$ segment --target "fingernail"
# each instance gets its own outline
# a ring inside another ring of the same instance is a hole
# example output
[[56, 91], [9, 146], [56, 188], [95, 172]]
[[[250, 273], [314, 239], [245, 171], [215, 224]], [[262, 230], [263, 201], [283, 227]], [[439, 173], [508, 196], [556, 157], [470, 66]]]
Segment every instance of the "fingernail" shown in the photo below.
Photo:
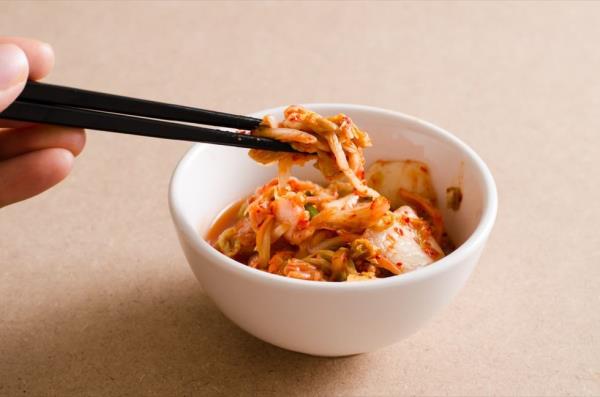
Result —
[[5, 90], [15, 86], [26, 81], [28, 76], [28, 63], [25, 53], [20, 48], [15, 45], [9, 44], [0, 44], [0, 90]]

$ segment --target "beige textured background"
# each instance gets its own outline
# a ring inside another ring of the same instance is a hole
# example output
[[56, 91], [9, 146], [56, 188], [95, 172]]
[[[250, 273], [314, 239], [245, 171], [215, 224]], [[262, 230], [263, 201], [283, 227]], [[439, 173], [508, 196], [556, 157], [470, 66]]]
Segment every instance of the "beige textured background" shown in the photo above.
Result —
[[389, 348], [369, 354], [339, 359], [323, 359], [287, 352], [254, 339], [226, 320], [203, 294], [180, 251], [168, 213], [166, 195], [171, 170], [190, 144], [92, 132], [72, 176], [63, 184], [37, 198], [0, 210], [0, 395], [390, 395], [600, 395], [600, 196], [598, 159], [600, 154], [600, 3], [195, 3], [5, 2], [0, 4], [0, 33], [38, 37], [54, 44], [58, 61], [50, 82], [241, 113], [282, 104], [333, 101], [367, 104], [397, 110], [429, 120], [454, 132], [479, 152], [496, 176], [500, 198], [498, 221], [480, 265], [459, 297], [417, 334]]

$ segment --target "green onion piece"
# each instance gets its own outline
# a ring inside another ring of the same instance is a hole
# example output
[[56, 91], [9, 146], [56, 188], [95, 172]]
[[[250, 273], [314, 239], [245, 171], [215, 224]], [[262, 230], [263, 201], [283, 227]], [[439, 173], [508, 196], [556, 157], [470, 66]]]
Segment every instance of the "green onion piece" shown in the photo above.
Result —
[[306, 203], [305, 208], [309, 213], [310, 215], [310, 219], [311, 219], [319, 213], [319, 212], [316, 207], [312, 204], [307, 204]]

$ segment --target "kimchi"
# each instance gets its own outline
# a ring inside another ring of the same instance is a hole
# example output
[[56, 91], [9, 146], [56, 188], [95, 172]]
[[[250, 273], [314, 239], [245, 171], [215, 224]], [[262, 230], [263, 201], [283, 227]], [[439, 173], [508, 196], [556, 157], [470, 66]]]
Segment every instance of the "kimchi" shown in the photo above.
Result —
[[[427, 164], [413, 160], [377, 161], [366, 171], [363, 150], [372, 145], [368, 134], [357, 126], [348, 115], [341, 114], [325, 117], [299, 106], [291, 106], [284, 110], [284, 119], [278, 123], [272, 116], [265, 116], [260, 126], [251, 134], [290, 143], [299, 152], [293, 153], [275, 152], [253, 149], [248, 152], [251, 158], [262, 164], [278, 164], [278, 176], [226, 211], [214, 224], [206, 240], [225, 255], [258, 270], [298, 279], [317, 281], [361, 281], [398, 275], [429, 265], [452, 251], [453, 246], [446, 233]], [[291, 167], [312, 162], [328, 182], [324, 185], [291, 177]]]

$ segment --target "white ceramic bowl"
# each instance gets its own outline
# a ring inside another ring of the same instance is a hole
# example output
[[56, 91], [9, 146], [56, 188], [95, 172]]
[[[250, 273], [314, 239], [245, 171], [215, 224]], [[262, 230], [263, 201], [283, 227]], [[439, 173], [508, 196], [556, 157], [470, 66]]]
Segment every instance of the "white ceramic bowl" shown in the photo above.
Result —
[[[364, 106], [340, 104], [310, 104], [304, 106], [325, 115], [344, 112], [371, 135], [374, 146], [366, 150], [367, 165], [378, 159], [417, 159], [429, 164], [440, 203], [445, 203], [445, 188], [460, 183], [465, 197], [459, 212], [443, 211], [450, 236], [459, 246], [456, 251], [430, 266], [398, 276], [362, 282], [342, 283], [315, 282], [292, 279], [252, 269], [221, 254], [204, 241], [203, 237], [211, 223], [225, 207], [249, 194], [276, 175], [276, 167], [259, 165], [251, 160], [244, 149], [198, 144], [189, 150], [174, 171], [169, 194], [171, 212], [183, 250], [194, 273], [206, 293], [229, 319], [254, 336], [282, 348], [318, 356], [340, 356], [368, 352], [394, 343], [416, 331], [436, 312], [449, 302], [464, 284], [478, 260], [494, 224], [497, 208], [497, 195], [494, 181], [487, 167], [476, 153], [453, 135], [429, 123], [395, 112]], [[320, 180], [318, 173], [310, 166], [295, 168], [293, 174], [299, 177]], [[283, 107], [257, 112], [253, 116], [272, 114], [281, 119]]]

